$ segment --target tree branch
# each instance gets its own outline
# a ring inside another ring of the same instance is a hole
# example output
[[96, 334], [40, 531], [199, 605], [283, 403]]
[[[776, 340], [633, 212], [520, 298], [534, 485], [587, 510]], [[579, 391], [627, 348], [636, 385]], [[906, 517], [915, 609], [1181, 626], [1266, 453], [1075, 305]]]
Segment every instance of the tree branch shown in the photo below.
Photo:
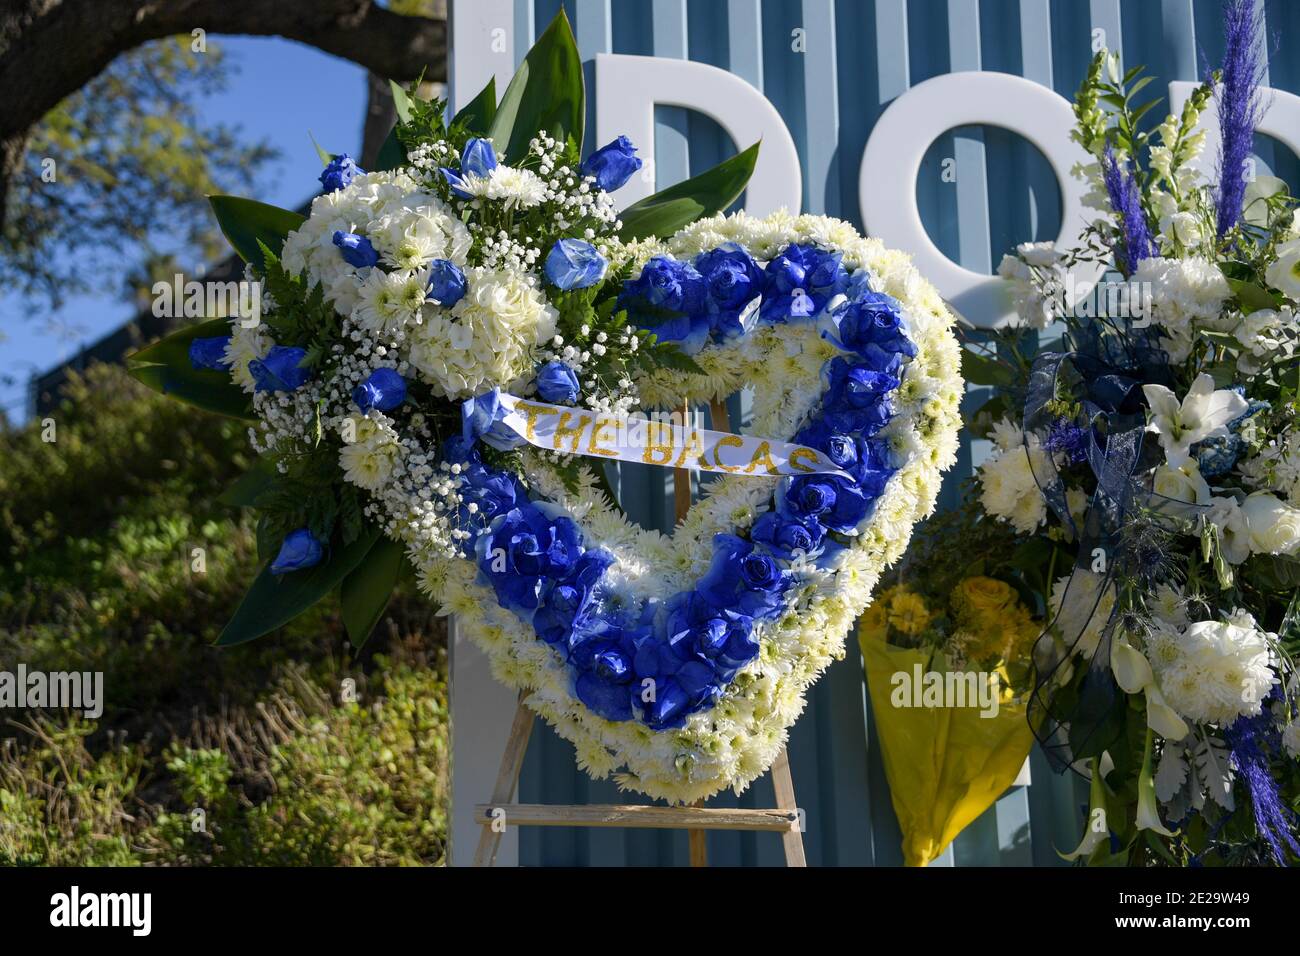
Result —
[[202, 29], [210, 34], [275, 35], [307, 44], [356, 63], [384, 77], [405, 81], [424, 73], [428, 80], [445, 80], [447, 28], [445, 20], [397, 15], [368, 0], [49, 0], [0, 0], [0, 90], [4, 90], [5, 106], [0, 112], [0, 222], [2, 226], [9, 179], [21, 168], [24, 144], [32, 127], [64, 98], [82, 87], [121, 54], [148, 41]]

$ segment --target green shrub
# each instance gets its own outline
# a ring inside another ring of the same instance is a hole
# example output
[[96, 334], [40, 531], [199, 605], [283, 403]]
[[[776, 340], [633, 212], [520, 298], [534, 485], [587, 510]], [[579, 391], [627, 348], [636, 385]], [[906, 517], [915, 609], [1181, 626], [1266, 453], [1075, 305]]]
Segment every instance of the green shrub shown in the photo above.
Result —
[[[248, 515], [218, 503], [218, 496], [249, 463], [244, 425], [189, 409], [140, 387], [119, 368], [99, 367], [72, 381], [55, 420], [56, 442], [42, 442], [42, 423], [0, 433], [0, 668], [103, 671], [106, 707], [97, 724], [59, 714], [19, 714], [0, 740], [0, 864], [407, 864], [439, 862], [445, 850], [447, 777], [444, 628], [427, 603], [400, 590], [362, 655], [347, 645], [334, 600], [327, 600], [273, 635], [235, 648], [212, 646], [258, 568], [254, 530]], [[341, 704], [337, 688], [349, 676], [361, 686], [360, 704]], [[206, 812], [204, 832], [190, 828], [195, 807]], [[203, 570], [193, 568], [193, 548], [203, 548]]]

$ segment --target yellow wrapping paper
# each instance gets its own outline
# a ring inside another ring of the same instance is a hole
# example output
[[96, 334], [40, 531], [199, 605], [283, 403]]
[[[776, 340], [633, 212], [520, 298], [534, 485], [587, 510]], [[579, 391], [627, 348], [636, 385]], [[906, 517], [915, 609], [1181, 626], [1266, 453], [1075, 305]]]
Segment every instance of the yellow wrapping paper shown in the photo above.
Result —
[[996, 716], [981, 717], [979, 707], [895, 707], [891, 705], [892, 675], [899, 671], [911, 674], [918, 663], [922, 670], [942, 670], [943, 655], [937, 655], [932, 668], [930, 650], [897, 647], [886, 643], [884, 631], [862, 626], [858, 630], [869, 690], [893, 806], [903, 834], [903, 853], [906, 866], [924, 866], [939, 856], [953, 839], [996, 801], [1016, 779], [1031, 748], [1033, 737], [1027, 724], [1025, 707], [1003, 696]]

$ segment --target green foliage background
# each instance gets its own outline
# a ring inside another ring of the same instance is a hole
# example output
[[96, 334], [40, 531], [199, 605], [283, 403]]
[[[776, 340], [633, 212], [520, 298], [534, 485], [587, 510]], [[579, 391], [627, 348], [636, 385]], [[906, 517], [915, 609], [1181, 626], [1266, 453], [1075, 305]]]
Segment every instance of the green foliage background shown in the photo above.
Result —
[[[43, 421], [0, 433], [0, 669], [104, 671], [105, 711], [97, 722], [64, 712], [0, 711], [0, 865], [43, 865], [404, 865], [441, 863], [445, 854], [448, 781], [444, 627], [412, 590], [399, 591], [361, 654], [347, 644], [335, 601], [324, 602], [272, 635], [241, 647], [211, 646], [257, 570], [253, 522], [216, 499], [249, 463], [244, 424], [202, 413], [148, 391], [117, 368], [104, 366], [73, 382], [53, 420], [55, 441], [43, 441]], [[192, 571], [193, 548], [204, 548], [205, 571]], [[355, 683], [357, 701], [343, 703], [344, 681]], [[196, 809], [205, 813], [204, 828], [195, 830]]]

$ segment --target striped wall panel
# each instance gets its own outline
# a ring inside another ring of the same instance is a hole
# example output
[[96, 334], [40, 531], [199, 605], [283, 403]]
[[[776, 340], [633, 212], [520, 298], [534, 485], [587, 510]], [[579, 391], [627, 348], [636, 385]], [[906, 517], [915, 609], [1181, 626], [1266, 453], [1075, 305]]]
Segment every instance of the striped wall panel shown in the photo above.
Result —
[[[1089, 59], [1096, 30], [1128, 65], [1143, 63], [1164, 80], [1196, 78], [1222, 55], [1218, 0], [455, 0], [452, 15], [480, 16], [484, 5], [509, 11], [515, 62], [560, 8], [566, 8], [584, 56], [607, 52], [690, 58], [730, 70], [763, 91], [783, 116], [802, 158], [805, 211], [841, 216], [859, 225], [858, 166], [866, 140], [884, 107], [913, 84], [950, 71], [977, 69], [1020, 74], [1071, 98]], [[806, 845], [812, 865], [901, 863], [898, 832], [878, 754], [855, 647], [815, 688], [789, 745], [797, 793], [807, 816]], [[1060, 224], [1059, 191], [1044, 159], [1020, 137], [999, 129], [971, 127], [947, 131], [930, 147], [915, 187], [924, 222], [940, 250], [967, 268], [989, 273], [1016, 242], [1054, 238]], [[1086, 796], [1070, 778], [1053, 776], [1036, 753], [1030, 786], [1015, 787], [953, 843], [940, 865], [1050, 865], [1077, 840], [1077, 816]], [[686, 864], [685, 834], [548, 828], [522, 831], [518, 859], [524, 865]], [[659, 108], [656, 117], [655, 174], [660, 188], [712, 165], [736, 148], [710, 119], [675, 108]], [[600, 802], [624, 800], [610, 783], [591, 781], [575, 769], [570, 746], [539, 726], [526, 761], [519, 798], [527, 802]], [[1270, 85], [1300, 94], [1300, 57], [1276, 53], [1300, 41], [1300, 3], [1261, 1], [1270, 35]], [[661, 528], [671, 525], [671, 493], [667, 473], [628, 470], [617, 476], [621, 496], [638, 521]], [[709, 835], [710, 860], [717, 864], [779, 864], [779, 840], [773, 835], [718, 833]], [[1300, 190], [1300, 159], [1262, 136], [1256, 149], [1261, 165]], [[965, 445], [961, 461], [944, 486], [944, 502], [953, 503], [984, 449]], [[718, 797], [716, 805], [773, 806], [771, 783], [764, 778], [741, 798]], [[955, 183], [942, 176], [947, 159], [957, 160]]]

